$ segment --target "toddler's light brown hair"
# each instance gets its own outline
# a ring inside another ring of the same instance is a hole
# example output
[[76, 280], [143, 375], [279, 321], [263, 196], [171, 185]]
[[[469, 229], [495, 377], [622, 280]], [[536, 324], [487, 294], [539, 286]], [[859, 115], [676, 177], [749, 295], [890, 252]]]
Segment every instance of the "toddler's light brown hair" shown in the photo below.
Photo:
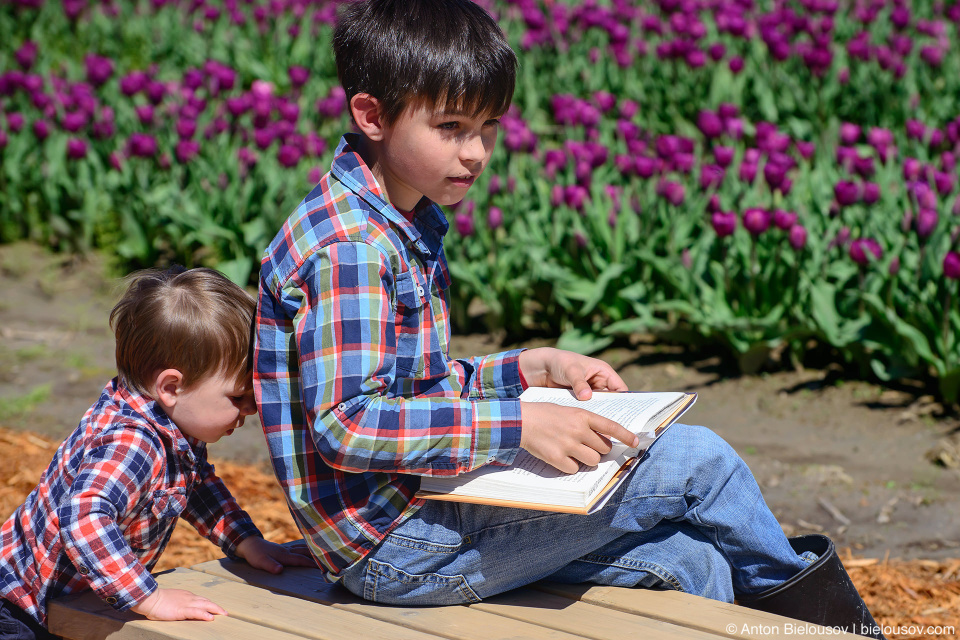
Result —
[[184, 386], [188, 388], [210, 376], [220, 373], [242, 380], [251, 370], [252, 327], [256, 312], [256, 302], [249, 294], [218, 271], [207, 268], [186, 269], [177, 266], [162, 270], [153, 268], [128, 275], [126, 291], [110, 313], [110, 325], [116, 336], [116, 361], [120, 382], [132, 390], [151, 397], [153, 377], [165, 369], [177, 369], [184, 376]]

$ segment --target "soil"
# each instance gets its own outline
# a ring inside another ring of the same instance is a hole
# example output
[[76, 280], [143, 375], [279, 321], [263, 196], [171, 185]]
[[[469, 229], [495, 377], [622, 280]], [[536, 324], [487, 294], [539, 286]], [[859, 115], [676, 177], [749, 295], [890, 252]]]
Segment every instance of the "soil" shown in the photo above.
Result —
[[[770, 373], [747, 377], [736, 376], [716, 354], [663, 345], [639, 336], [628, 345], [602, 353], [634, 390], [695, 390], [700, 398], [683, 420], [709, 426], [726, 439], [751, 466], [768, 503], [789, 536], [814, 531], [830, 534], [862, 589], [884, 590], [896, 583], [901, 602], [884, 604], [890, 615], [916, 610], [918, 621], [956, 624], [960, 614], [960, 461], [960, 420], [917, 387], [886, 388], [866, 381], [847, 378], [837, 366]], [[67, 435], [114, 373], [113, 344], [107, 317], [123, 282], [109, 276], [102, 257], [67, 258], [28, 244], [0, 245], [0, 444], [20, 434], [19, 449], [37, 448], [38, 461], [49, 458], [54, 444]], [[283, 542], [297, 535], [268, 471], [263, 435], [254, 416], [242, 430], [210, 447], [211, 455], [228, 483], [244, 484], [237, 496], [257, 517], [268, 538]], [[5, 518], [36, 481], [38, 472], [4, 455], [0, 517]], [[164, 556], [165, 567], [218, 555], [209, 544], [187, 537], [177, 538]], [[457, 356], [493, 352], [506, 347], [487, 334], [455, 337], [451, 350]], [[890, 570], [907, 566], [911, 577], [889, 578]], [[931, 595], [922, 591], [934, 583], [948, 589]], [[885, 624], [903, 623], [907, 618], [887, 618]], [[523, 346], [543, 346], [547, 342], [531, 341]]]

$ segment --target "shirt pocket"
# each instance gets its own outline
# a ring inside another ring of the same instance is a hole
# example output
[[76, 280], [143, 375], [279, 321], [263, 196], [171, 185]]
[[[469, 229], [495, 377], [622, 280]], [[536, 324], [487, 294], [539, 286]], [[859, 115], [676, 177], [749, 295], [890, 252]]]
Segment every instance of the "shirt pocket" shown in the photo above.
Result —
[[166, 489], [155, 490], [148, 501], [128, 526], [125, 532], [125, 536], [132, 549], [145, 552], [155, 549], [159, 545], [164, 544], [175, 526], [178, 519], [187, 506], [187, 499], [185, 487], [175, 487]]
[[396, 366], [398, 377], [422, 377], [426, 370], [426, 362], [424, 344], [424, 323], [425, 307], [428, 308], [426, 282], [418, 268], [412, 266], [408, 271], [398, 274], [395, 281], [397, 302], [396, 307]]

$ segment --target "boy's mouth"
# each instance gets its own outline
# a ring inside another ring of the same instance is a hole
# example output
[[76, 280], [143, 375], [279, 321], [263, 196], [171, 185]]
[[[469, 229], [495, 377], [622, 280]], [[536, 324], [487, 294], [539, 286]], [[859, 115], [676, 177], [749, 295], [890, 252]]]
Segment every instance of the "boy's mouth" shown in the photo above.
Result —
[[450, 177], [449, 180], [458, 186], [464, 187], [468, 187], [472, 185], [476, 178], [476, 176], [469, 175], [469, 176], [454, 177]]

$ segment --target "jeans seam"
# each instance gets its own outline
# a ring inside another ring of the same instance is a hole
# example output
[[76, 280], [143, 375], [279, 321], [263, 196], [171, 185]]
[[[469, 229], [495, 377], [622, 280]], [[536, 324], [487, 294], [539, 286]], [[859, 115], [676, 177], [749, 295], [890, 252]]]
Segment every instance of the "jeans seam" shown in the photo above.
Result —
[[673, 589], [680, 592], [685, 592], [678, 578], [660, 566], [652, 563], [641, 561], [633, 561], [627, 560], [621, 557], [603, 556], [593, 554], [589, 554], [577, 560], [579, 561], [608, 566], [614, 566], [625, 569], [632, 570], [639, 570], [654, 574], [659, 578], [670, 585]]

